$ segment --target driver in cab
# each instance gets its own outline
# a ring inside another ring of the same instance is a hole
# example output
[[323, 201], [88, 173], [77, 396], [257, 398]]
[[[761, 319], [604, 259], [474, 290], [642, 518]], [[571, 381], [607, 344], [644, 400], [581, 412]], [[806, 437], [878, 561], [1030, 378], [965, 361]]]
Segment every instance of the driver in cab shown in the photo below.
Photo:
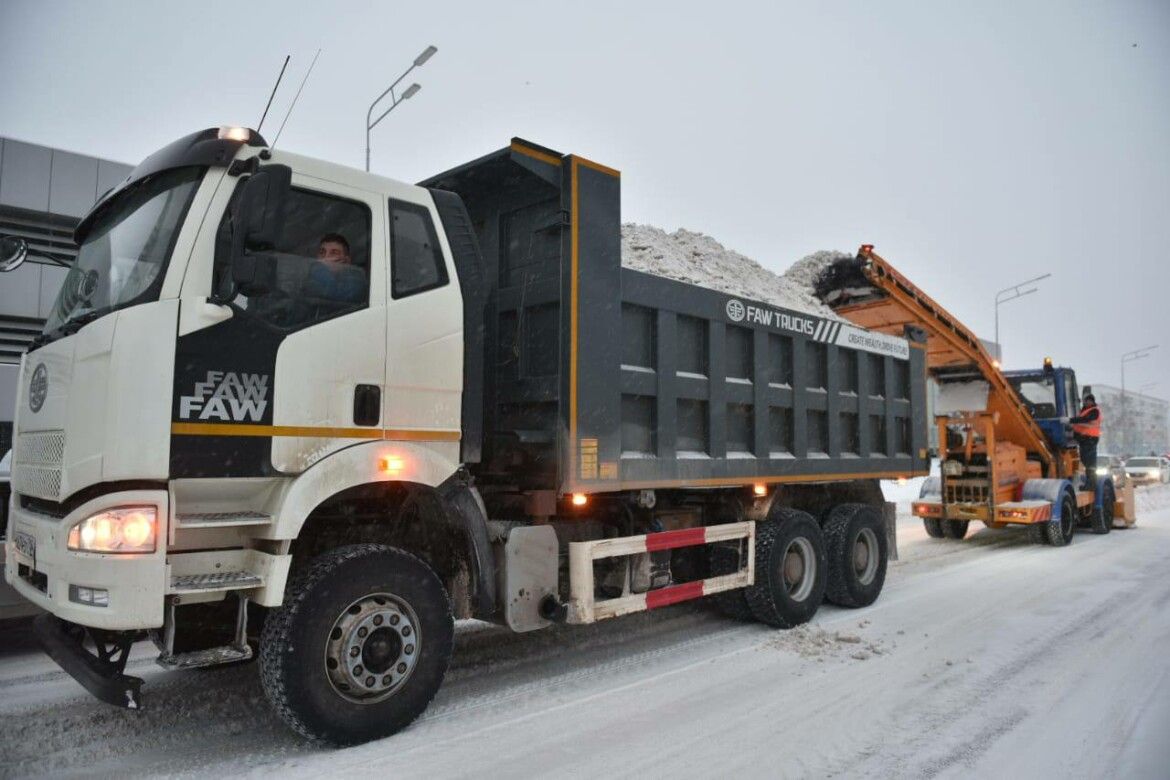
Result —
[[326, 233], [319, 241], [316, 260], [310, 268], [305, 287], [306, 292], [309, 296], [350, 303], [356, 303], [365, 300], [367, 283], [364, 271], [360, 267], [353, 265], [349, 241], [339, 233]]

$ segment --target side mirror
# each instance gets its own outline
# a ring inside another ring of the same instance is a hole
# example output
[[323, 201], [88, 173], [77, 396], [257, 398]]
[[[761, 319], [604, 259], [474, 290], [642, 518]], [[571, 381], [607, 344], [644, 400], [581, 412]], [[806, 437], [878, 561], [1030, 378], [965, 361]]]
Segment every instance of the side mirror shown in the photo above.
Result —
[[[269, 264], [255, 257], [255, 253], [273, 249], [283, 227], [287, 198], [291, 185], [291, 169], [287, 166], [274, 164], [261, 167], [241, 184], [241, 188], [231, 205], [231, 284], [246, 295], [263, 294], [272, 282], [266, 270]], [[215, 297], [225, 302], [234, 296], [234, 291], [224, 290]]]
[[14, 270], [23, 264], [28, 254], [28, 244], [25, 239], [11, 236], [0, 237], [0, 272], [8, 272]]

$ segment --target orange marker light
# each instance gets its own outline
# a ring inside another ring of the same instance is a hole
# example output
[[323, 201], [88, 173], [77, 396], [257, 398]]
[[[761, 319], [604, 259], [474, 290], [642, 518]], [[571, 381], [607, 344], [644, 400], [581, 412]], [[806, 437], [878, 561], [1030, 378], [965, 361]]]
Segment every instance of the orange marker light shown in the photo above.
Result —
[[903, 485], [907, 484], [908, 481], [906, 477], [902, 476], [897, 478], [897, 484], [899, 485]]
[[402, 458], [395, 456], [382, 457], [381, 464], [381, 470], [389, 474], [395, 475], [400, 473], [403, 469], [405, 464]]
[[574, 493], [571, 498], [572, 505], [578, 507], [585, 506], [589, 500], [585, 493]]
[[753, 484], [753, 494], [758, 497], [766, 496], [768, 491], [766, 485], [762, 484]]
[[993, 359], [992, 364], [993, 368], [997, 369], [1001, 369], [1001, 364], [999, 360], [997, 359]]

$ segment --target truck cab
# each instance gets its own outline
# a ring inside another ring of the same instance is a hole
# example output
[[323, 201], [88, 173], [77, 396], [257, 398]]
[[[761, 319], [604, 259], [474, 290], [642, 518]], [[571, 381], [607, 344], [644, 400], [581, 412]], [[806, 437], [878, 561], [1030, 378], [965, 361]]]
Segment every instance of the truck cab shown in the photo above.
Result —
[[1005, 371], [1004, 375], [1015, 389], [1026, 407], [1054, 447], [1061, 448], [1076, 446], [1067, 420], [1080, 412], [1080, 397], [1075, 371], [1067, 367], [1054, 367], [1049, 359], [1041, 370], [1021, 370]]

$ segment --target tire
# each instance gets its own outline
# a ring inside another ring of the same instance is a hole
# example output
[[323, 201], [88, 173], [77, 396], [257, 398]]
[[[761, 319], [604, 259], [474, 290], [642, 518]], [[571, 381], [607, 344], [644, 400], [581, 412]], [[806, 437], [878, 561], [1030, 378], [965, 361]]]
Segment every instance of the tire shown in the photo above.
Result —
[[1076, 503], [1070, 491], [1065, 491], [1061, 498], [1061, 515], [1059, 520], [1054, 519], [1044, 524], [1047, 542], [1054, 547], [1062, 547], [1070, 544], [1078, 523], [1078, 513]]
[[924, 527], [928, 536], [932, 538], [943, 538], [944, 536], [942, 521], [936, 518], [924, 518], [923, 521]]
[[831, 509], [823, 527], [828, 567], [826, 598], [834, 604], [855, 608], [868, 606], [876, 601], [882, 590], [888, 562], [888, 543], [881, 514], [871, 506], [864, 504], [843, 504]]
[[947, 538], [959, 540], [963, 539], [967, 534], [969, 526], [969, 521], [960, 521], [950, 520], [942, 523], [942, 533]]
[[1048, 544], [1047, 532], [1046, 529], [1048, 524], [1044, 522], [1037, 522], [1027, 526], [1028, 537], [1031, 542], [1035, 544]]
[[[409, 553], [383, 545], [361, 544], [338, 548], [316, 558], [288, 588], [284, 606], [271, 612], [261, 638], [260, 662], [263, 690], [279, 716], [296, 732], [309, 739], [331, 745], [351, 745], [391, 735], [409, 724], [425, 710], [440, 686], [450, 659], [453, 642], [453, 620], [448, 596], [438, 576], [426, 563]], [[352, 644], [353, 655], [337, 646]]]
[[808, 513], [781, 507], [767, 520], [757, 524], [755, 572], [756, 583], [744, 590], [746, 600], [755, 619], [773, 627], [790, 628], [807, 622], [814, 616], [824, 597], [828, 576], [824, 538], [820, 526]]
[[[714, 594], [711, 598], [718, 610], [728, 617], [743, 621], [753, 621], [754, 617], [745, 597], [744, 588]], [[739, 567], [739, 554], [737, 550], [726, 546], [715, 545], [710, 548], [709, 557], [709, 568], [711, 576], [717, 576], [737, 572]]]
[[1093, 508], [1091, 519], [1091, 531], [1096, 534], [1108, 534], [1112, 530], [1113, 522], [1115, 494], [1112, 482], [1106, 481], [1101, 484], [1102, 498], [1102, 506]]

